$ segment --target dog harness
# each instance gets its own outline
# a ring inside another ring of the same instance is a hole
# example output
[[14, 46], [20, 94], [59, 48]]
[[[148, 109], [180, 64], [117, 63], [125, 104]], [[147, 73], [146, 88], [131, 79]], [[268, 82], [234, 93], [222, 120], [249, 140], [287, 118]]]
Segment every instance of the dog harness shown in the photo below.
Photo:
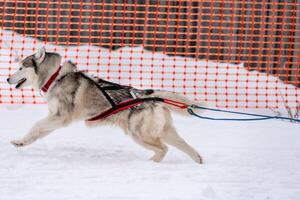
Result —
[[[98, 80], [98, 82], [82, 74], [84, 77], [96, 83], [96, 85], [101, 92], [109, 103], [111, 104], [111, 108], [108, 109], [87, 120], [88, 121], [94, 121], [106, 118], [117, 113], [127, 109], [130, 109], [145, 102], [162, 102], [183, 109], [189, 108], [187, 107], [189, 106], [184, 103], [158, 97], [153, 97], [137, 98], [133, 91], [135, 89], [129, 86], [124, 86], [101, 79]], [[109, 91], [116, 91], [118, 90], [127, 90], [130, 95], [130, 96], [129, 100], [118, 102], [114, 102], [117, 100], [115, 100], [109, 95]], [[50, 87], [57, 78], [62, 68], [61, 64], [58, 69], [50, 77], [42, 87], [41, 90], [44, 94], [48, 91]], [[143, 92], [149, 93], [153, 93], [153, 90], [149, 89], [151, 90], [140, 90]]]
[[[184, 109], [188, 107], [189, 106], [183, 103], [171, 100], [158, 97], [151, 97], [137, 98], [134, 91], [135, 89], [131, 87], [127, 86], [123, 86], [118, 84], [99, 79], [98, 82], [97, 86], [102, 93], [110, 104], [111, 104], [111, 108], [106, 110], [107, 111], [102, 112], [95, 116], [87, 120], [88, 121], [94, 121], [106, 118], [117, 113], [127, 109], [131, 109], [136, 106], [146, 102], [161, 102], [175, 106]], [[127, 90], [130, 95], [130, 99], [125, 101], [122, 101], [116, 104], [113, 98], [109, 95], [108, 91], [115, 91], [118, 90]], [[146, 93], [150, 94], [154, 92], [151, 88], [150, 90], [142, 90], [140, 91]], [[99, 84], [103, 84], [103, 83], [108, 85], [100, 87], [102, 86]]]

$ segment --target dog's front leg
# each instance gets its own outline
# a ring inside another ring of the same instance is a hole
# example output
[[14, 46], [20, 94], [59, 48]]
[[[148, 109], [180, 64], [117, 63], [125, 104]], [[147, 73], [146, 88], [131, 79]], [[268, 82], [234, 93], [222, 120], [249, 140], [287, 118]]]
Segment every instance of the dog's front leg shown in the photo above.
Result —
[[68, 120], [65, 119], [57, 115], [51, 115], [53, 116], [49, 116], [37, 122], [30, 130], [27, 135], [25, 135], [22, 139], [18, 140], [13, 140], [11, 143], [16, 146], [19, 147], [31, 144], [32, 143], [38, 139], [44, 137], [49, 134], [56, 129], [60, 128], [68, 124]]

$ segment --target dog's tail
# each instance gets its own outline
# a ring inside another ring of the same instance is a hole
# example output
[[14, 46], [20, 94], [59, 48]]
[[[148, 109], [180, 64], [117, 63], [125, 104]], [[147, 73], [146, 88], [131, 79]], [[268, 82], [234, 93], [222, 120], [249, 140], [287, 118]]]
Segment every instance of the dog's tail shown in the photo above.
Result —
[[[201, 103], [194, 101], [184, 96], [177, 93], [172, 92], [168, 91], [160, 90], [153, 90], [153, 94], [152, 92], [149, 96], [153, 97], [157, 97], [165, 99], [167, 99], [178, 102], [183, 103], [187, 105], [191, 105], [196, 104], [194, 105], [199, 105], [201, 104], [203, 107], [204, 103]], [[164, 104], [168, 109], [172, 111], [181, 115], [188, 116], [190, 116], [187, 110], [188, 109], [182, 109], [176, 106], [168, 104]]]

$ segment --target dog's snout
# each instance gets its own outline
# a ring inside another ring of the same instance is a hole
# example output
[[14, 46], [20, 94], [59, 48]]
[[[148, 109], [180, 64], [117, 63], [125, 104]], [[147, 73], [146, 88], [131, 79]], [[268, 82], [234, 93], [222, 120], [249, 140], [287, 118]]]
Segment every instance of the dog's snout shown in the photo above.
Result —
[[7, 78], [7, 82], [9, 83], [10, 82], [10, 78]]

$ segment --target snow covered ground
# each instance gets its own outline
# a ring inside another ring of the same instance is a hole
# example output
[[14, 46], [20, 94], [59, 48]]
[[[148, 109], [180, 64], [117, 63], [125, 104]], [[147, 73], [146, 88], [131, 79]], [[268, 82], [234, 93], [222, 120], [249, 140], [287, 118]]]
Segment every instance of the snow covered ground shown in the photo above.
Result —
[[51, 135], [25, 148], [16, 148], [9, 143], [13, 139], [22, 137], [35, 121], [46, 115], [47, 110], [45, 105], [36, 106], [25, 106], [16, 110], [9, 110], [0, 106], [1, 129], [0, 138], [0, 200], [97, 200], [101, 199], [108, 200], [203, 200], [298, 200], [300, 195], [300, 125], [282, 121], [248, 122], [244, 123], [236, 122], [220, 122], [204, 121], [194, 118], [175, 117], [175, 123], [180, 134], [201, 153], [205, 161], [203, 165], [196, 164], [177, 149], [171, 148], [162, 163], [157, 164], [148, 160], [152, 153], [138, 146], [126, 136], [118, 128], [108, 127], [102, 127], [91, 129], [84, 127], [83, 123], [74, 124], [69, 127], [56, 131]]

